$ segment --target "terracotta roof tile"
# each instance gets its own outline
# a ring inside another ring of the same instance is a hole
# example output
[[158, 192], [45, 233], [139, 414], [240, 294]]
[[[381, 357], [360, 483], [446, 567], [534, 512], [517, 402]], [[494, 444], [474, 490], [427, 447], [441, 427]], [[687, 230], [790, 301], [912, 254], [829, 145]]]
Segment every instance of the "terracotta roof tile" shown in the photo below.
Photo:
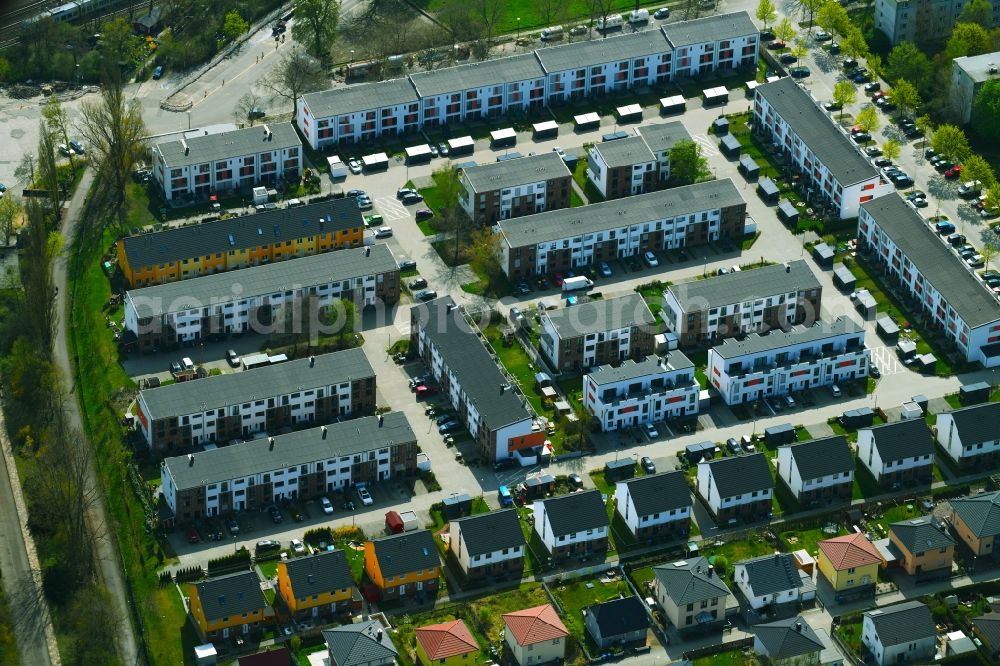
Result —
[[418, 628], [415, 631], [416, 640], [420, 643], [429, 659], [434, 660], [445, 659], [479, 650], [479, 645], [463, 621], [459, 619]]
[[502, 615], [505, 624], [511, 631], [519, 645], [534, 644], [566, 636], [568, 632], [555, 610], [549, 603], [539, 606]]
[[826, 556], [837, 571], [881, 562], [881, 557], [875, 547], [863, 534], [855, 533], [825, 540], [818, 542], [818, 547]]

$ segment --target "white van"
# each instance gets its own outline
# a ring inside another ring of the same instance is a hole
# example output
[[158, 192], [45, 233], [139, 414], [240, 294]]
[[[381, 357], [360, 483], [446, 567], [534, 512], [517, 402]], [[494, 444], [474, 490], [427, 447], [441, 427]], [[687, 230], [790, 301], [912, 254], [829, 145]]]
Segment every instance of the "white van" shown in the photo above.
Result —
[[184, 357], [182, 360], [182, 366], [185, 371], [192, 371], [195, 369], [195, 365], [192, 360], [188, 357]]
[[346, 178], [348, 174], [348, 170], [346, 166], [337, 155], [327, 157], [328, 166], [331, 178], [333, 179]]
[[564, 33], [564, 28], [560, 25], [548, 27], [542, 30], [539, 36], [542, 41], [545, 41], [561, 39]]
[[644, 23], [649, 21], [650, 15], [648, 9], [637, 9], [630, 12], [629, 21], [632, 24]]
[[606, 17], [597, 18], [596, 27], [599, 30], [607, 30], [620, 27], [623, 25], [623, 18], [621, 14], [613, 14]]

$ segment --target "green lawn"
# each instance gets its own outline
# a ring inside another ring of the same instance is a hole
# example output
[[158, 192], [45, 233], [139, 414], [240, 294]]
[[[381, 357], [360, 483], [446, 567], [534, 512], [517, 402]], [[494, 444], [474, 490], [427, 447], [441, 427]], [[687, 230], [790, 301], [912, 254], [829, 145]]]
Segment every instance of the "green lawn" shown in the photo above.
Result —
[[[496, 32], [527, 35], [527, 33], [547, 26], [562, 23], [568, 29], [571, 22], [587, 23], [589, 19], [588, 5], [585, 0], [570, 0], [560, 5], [547, 5], [530, 0], [506, 0], [500, 6], [502, 12], [496, 26]], [[437, 14], [446, 11], [450, 4], [445, 0], [415, 0], [414, 5], [430, 13]], [[626, 12], [636, 7], [634, 0], [609, 0], [607, 5], [613, 13]], [[679, 8], [680, 4], [676, 2], [664, 2], [660, 0], [641, 0], [641, 5], [649, 7], [658, 6], [671, 6]], [[551, 13], [546, 17], [544, 6], [552, 7]]]
[[836, 632], [840, 637], [856, 656], [861, 656], [862, 645], [861, 641], [862, 621], [861, 615], [858, 614], [842, 620], [840, 624], [836, 628]]
[[548, 598], [540, 583], [528, 582], [522, 584], [518, 589], [507, 591], [478, 599], [467, 604], [481, 624], [482, 631], [488, 640], [495, 641], [502, 637], [503, 629], [502, 615], [507, 613], [548, 603]]
[[757, 533], [753, 533], [749, 538], [727, 542], [718, 547], [703, 541], [701, 545], [700, 555], [707, 557], [714, 562], [714, 557], [723, 556], [727, 563], [726, 578], [731, 580], [733, 565], [740, 561], [770, 554], [775, 551], [775, 547]]
[[890, 524], [918, 517], [924, 514], [917, 504], [913, 503], [902, 503], [885, 510], [882, 517], [877, 520], [878, 524], [887, 529]]
[[852, 499], [864, 499], [870, 497], [874, 497], [884, 493], [884, 490], [880, 488], [876, 480], [866, 467], [857, 459], [856, 463], [852, 493]]
[[584, 640], [585, 629], [583, 623], [583, 609], [598, 603], [617, 598], [621, 595], [631, 596], [631, 591], [626, 581], [620, 579], [610, 583], [602, 583], [598, 577], [575, 580], [571, 583], [557, 584], [550, 585], [550, 590], [559, 603], [563, 611], [562, 617], [568, 629], [575, 635], [578, 640]]
[[736, 649], [718, 653], [700, 658], [691, 662], [693, 666], [758, 666], [762, 663], [758, 657], [751, 651], [746, 655], [743, 650]]
[[358, 550], [350, 545], [351, 538], [335, 538], [336, 549], [344, 551], [352, 572], [352, 576], [356, 583], [361, 583], [363, 577], [364, 563], [364, 554], [363, 550]]
[[584, 201], [574, 188], [570, 188], [570, 207], [579, 207], [585, 205]]
[[414, 614], [407, 614], [401, 617], [395, 626], [394, 642], [400, 653], [400, 659], [403, 666], [409, 666], [417, 662], [415, 653], [416, 647], [415, 630], [425, 626], [461, 619], [472, 634], [481, 649], [475, 660], [469, 663], [480, 664], [485, 663], [489, 660], [488, 651], [489, 643], [479, 630], [478, 621], [471, 614], [467, 605], [449, 605], [449, 606]]
[[259, 568], [266, 579], [270, 579], [275, 577], [277, 572], [278, 560], [270, 560], [257, 563]]
[[519, 342], [515, 341], [509, 346], [504, 346], [502, 330], [498, 325], [492, 325], [483, 331], [502, 364], [507, 371], [518, 383], [532, 405], [538, 413], [542, 414], [546, 411], [543, 407], [541, 396], [534, 388], [534, 375], [537, 370]]
[[[810, 528], [784, 531], [779, 535], [789, 552], [801, 549], [805, 549], [810, 554], [815, 556], [818, 552], [817, 542], [847, 533], [845, 529], [839, 524], [831, 520], [829, 525]], [[827, 532], [823, 527], [829, 528]]]

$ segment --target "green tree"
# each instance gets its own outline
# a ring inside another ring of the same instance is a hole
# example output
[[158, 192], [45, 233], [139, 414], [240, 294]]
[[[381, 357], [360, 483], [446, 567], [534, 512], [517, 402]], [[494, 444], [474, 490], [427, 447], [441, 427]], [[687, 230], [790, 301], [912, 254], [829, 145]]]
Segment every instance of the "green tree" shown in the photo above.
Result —
[[976, 24], [982, 26], [991, 25], [993, 9], [989, 0], [970, 0], [964, 7], [958, 17], [957, 22], [962, 23]]
[[8, 246], [14, 234], [16, 223], [21, 214], [22, 209], [19, 200], [8, 191], [3, 198], [0, 198], [0, 234], [3, 238], [3, 242], [4, 246]]
[[335, 40], [340, 16], [340, 0], [297, 0], [295, 8], [295, 20], [292, 25], [292, 35], [295, 40], [305, 45], [307, 53], [313, 57], [323, 61], [329, 58], [332, 46]]
[[797, 32], [789, 18], [785, 15], [774, 29], [775, 38], [787, 44], [793, 40]]
[[101, 25], [101, 50], [106, 65], [115, 65], [121, 67], [132, 67], [145, 55], [145, 48], [144, 41], [136, 35], [127, 21], [121, 16]]
[[883, 143], [882, 150], [883, 156], [890, 160], [895, 160], [899, 157], [901, 150], [900, 143], [894, 139], [889, 139]]
[[888, 80], [895, 81], [902, 79], [911, 83], [922, 93], [932, 84], [934, 70], [931, 60], [911, 42], [902, 42], [893, 48], [887, 57], [885, 75]]
[[898, 79], [893, 85], [888, 94], [891, 102], [897, 105], [902, 116], [910, 116], [920, 104], [920, 97], [915, 85], [904, 79]]
[[224, 20], [223, 33], [229, 41], [234, 41], [241, 35], [248, 31], [249, 25], [242, 17], [238, 10], [234, 9], [227, 13]]
[[0, 82], [7, 82], [9, 79], [11, 71], [11, 67], [9, 62], [5, 57], [0, 56]]
[[692, 184], [707, 177], [710, 173], [707, 160], [703, 155], [700, 145], [691, 140], [682, 140], [675, 144], [669, 152], [670, 175], [669, 180], [673, 185], [687, 185]]
[[774, 4], [772, 0], [759, 0], [755, 14], [756, 18], [764, 24], [764, 28], [767, 29], [768, 24], [776, 20], [777, 16], [777, 12]]
[[984, 268], [988, 270], [990, 267], [991, 260], [998, 254], [998, 249], [992, 242], [986, 242], [981, 249], [980, 252], [984, 259]]
[[917, 117], [914, 122], [916, 126], [923, 134], [922, 147], [926, 147], [926, 144], [931, 140], [935, 127], [933, 122], [930, 116], [925, 114]]
[[845, 8], [835, 1], [829, 1], [824, 4], [817, 13], [817, 21], [818, 25], [828, 32], [846, 35], [851, 27], [850, 19]]
[[958, 57], [976, 55], [989, 52], [992, 45], [992, 41], [988, 32], [982, 25], [971, 23], [958, 23], [953, 30], [945, 47], [944, 54], [945, 59], [949, 61]]
[[962, 162], [972, 153], [966, 134], [959, 128], [953, 125], [946, 124], [938, 126], [934, 133], [931, 144], [936, 152], [958, 162]]
[[833, 100], [841, 106], [840, 113], [840, 117], [843, 118], [844, 107], [853, 104], [857, 101], [857, 89], [853, 83], [847, 80], [838, 82], [834, 85], [833, 94]]
[[855, 124], [865, 132], [870, 133], [874, 132], [879, 127], [879, 116], [876, 107], [871, 105], [867, 105], [860, 110], [855, 119]]
[[977, 134], [995, 142], [1000, 142], [1000, 80], [992, 79], [983, 83], [976, 96], [972, 117], [972, 125], [975, 129]]
[[[68, 117], [57, 96], [52, 94], [42, 108], [42, 115], [50, 132], [54, 133], [61, 141], [64, 145], [69, 145], [68, 122]], [[70, 150], [69, 159], [71, 167], [75, 172], [74, 157], [74, 152]]]
[[993, 187], [996, 183], [996, 178], [993, 170], [989, 163], [982, 157], [977, 154], [970, 154], [963, 160], [962, 179], [968, 181], [981, 181], [983, 189], [988, 189]]
[[790, 49], [790, 53], [796, 58], [796, 65], [799, 61], [800, 60], [808, 55], [808, 50], [805, 44], [801, 40], [796, 40]]
[[868, 53], [868, 46], [862, 32], [853, 26], [844, 37], [841, 43], [841, 50], [846, 56], [857, 59], [866, 57]]
[[803, 12], [807, 14], [809, 19], [809, 30], [811, 30], [814, 24], [814, 19], [816, 14], [828, 0], [798, 0], [798, 2], [802, 8]]

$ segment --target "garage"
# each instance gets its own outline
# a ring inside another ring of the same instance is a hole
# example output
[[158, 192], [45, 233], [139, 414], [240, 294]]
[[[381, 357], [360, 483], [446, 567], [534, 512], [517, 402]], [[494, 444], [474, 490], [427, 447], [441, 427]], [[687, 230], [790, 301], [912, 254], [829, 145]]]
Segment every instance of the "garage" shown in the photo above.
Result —
[[386, 170], [389, 165], [389, 158], [386, 153], [382, 152], [380, 153], [375, 153], [362, 157], [363, 169], [367, 172]]
[[429, 144], [419, 144], [419, 145], [408, 147], [405, 150], [407, 164], [415, 164], [429, 162], [433, 156]]
[[533, 124], [533, 135], [535, 139], [540, 139], [555, 138], [558, 134], [559, 127], [555, 121], [547, 121]]
[[683, 113], [686, 109], [686, 101], [682, 95], [677, 95], [659, 99], [661, 114], [667, 115], [665, 114]]
[[502, 148], [516, 146], [516, 131], [512, 128], [505, 128], [503, 129], [495, 130], [490, 132], [491, 140], [491, 145], [496, 148]]
[[597, 129], [600, 124], [600, 116], [594, 112], [578, 115], [574, 117], [575, 129], [578, 132], [589, 131]]
[[616, 114], [620, 122], [624, 123], [631, 122], [638, 122], [642, 120], [642, 107], [638, 104], [632, 104], [619, 107], [616, 110]]
[[472, 136], [465, 136], [448, 140], [449, 152], [451, 156], [467, 154], [474, 152], [475, 145]]

